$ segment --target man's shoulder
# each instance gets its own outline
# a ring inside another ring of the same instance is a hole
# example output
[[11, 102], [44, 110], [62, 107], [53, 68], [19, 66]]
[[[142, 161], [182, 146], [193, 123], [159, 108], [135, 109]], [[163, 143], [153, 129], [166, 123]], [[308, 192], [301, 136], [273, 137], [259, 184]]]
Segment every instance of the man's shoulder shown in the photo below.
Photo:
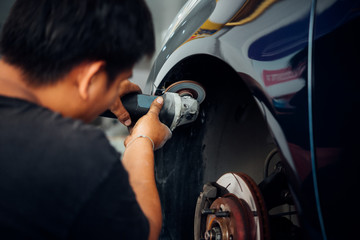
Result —
[[63, 173], [71, 173], [75, 171], [89, 172], [91, 174], [96, 174], [96, 172], [108, 171], [117, 161], [120, 161], [120, 155], [110, 144], [103, 131], [92, 125], [86, 124], [81, 121], [63, 117], [59, 114], [42, 107], [22, 101], [14, 100], [8, 100], [11, 102], [1, 109], [0, 124], [0, 140], [3, 144], [0, 148], [0, 153], [6, 153], [1, 157], [14, 159], [22, 163], [28, 159], [35, 161], [40, 165], [48, 166], [47, 171], [53, 170], [58, 174]]
[[120, 155], [110, 144], [103, 131], [93, 125], [87, 124], [81, 121], [63, 117], [55, 113], [50, 117], [45, 120], [42, 127], [39, 127], [42, 132], [43, 141], [51, 143], [52, 149], [48, 149], [48, 154], [57, 159], [70, 165], [80, 165], [77, 167], [84, 167], [84, 165], [91, 168], [107, 167], [114, 164], [116, 161], [120, 161]]

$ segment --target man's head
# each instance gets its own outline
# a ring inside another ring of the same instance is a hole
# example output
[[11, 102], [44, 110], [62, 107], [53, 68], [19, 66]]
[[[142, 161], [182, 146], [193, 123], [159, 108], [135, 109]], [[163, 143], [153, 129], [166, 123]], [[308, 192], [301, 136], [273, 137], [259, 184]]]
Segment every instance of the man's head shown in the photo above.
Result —
[[17, 67], [23, 72], [25, 81], [32, 86], [44, 86], [56, 83], [65, 76], [75, 67], [85, 62], [103, 61], [109, 84], [123, 71], [131, 68], [142, 56], [152, 54], [154, 50], [154, 39], [151, 15], [143, 0], [17, 0], [3, 28], [0, 47], [3, 58], [7, 63]]

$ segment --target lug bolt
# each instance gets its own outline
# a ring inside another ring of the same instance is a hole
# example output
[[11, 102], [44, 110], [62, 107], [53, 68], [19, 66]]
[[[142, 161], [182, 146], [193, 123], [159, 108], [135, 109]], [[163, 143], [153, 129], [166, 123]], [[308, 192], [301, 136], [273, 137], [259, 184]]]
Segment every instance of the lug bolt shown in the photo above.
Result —
[[201, 212], [203, 215], [215, 214], [216, 213], [216, 209], [202, 209]]
[[217, 217], [229, 217], [230, 216], [230, 212], [228, 211], [219, 211], [221, 212], [216, 212], [215, 215]]
[[217, 209], [202, 209], [201, 212], [203, 215], [215, 214], [216, 217], [228, 217], [230, 216], [230, 212], [228, 211], [221, 211], [221, 210], [217, 212]]

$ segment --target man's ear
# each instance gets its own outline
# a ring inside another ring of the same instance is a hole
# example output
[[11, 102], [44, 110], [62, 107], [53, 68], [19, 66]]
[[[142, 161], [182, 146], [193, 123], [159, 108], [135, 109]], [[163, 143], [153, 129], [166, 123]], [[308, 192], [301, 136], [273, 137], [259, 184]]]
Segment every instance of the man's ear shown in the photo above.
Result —
[[88, 99], [90, 86], [92, 81], [101, 70], [102, 72], [104, 65], [105, 67], [105, 62], [103, 61], [96, 61], [92, 62], [88, 62], [81, 65], [78, 67], [80, 68], [78, 74], [77, 79], [78, 91], [80, 96], [83, 100], [87, 100]]

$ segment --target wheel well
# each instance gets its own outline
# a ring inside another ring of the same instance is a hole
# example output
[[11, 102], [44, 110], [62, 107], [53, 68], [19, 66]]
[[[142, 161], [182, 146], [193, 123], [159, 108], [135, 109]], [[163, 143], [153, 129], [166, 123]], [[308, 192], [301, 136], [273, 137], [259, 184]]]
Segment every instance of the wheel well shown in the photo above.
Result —
[[203, 54], [199, 54], [188, 57], [182, 60], [173, 67], [166, 75], [161, 83], [161, 87], [165, 87], [165, 88], [175, 82], [182, 80], [191, 80], [196, 81], [204, 85], [205, 87], [210, 84], [209, 79], [217, 79], [221, 82], [226, 79], [239, 85], [243, 85], [241, 87], [248, 90], [246, 86], [240, 77], [232, 67], [220, 59], [216, 57], [209, 55]]
[[[245, 162], [254, 160], [250, 158], [258, 158], [258, 165], [252, 169], [251, 165], [255, 166], [254, 163], [246, 164], [246, 168], [251, 171], [249, 175], [259, 182], [262, 180], [262, 168], [267, 154], [276, 147], [264, 118], [250, 90], [238, 73], [227, 63], [216, 57], [204, 54], [187, 57], [174, 66], [164, 78], [160, 87], [164, 89], [175, 82], [183, 80], [191, 80], [196, 81], [202, 84], [206, 91], [207, 96], [204, 103], [201, 106], [201, 110], [207, 121], [213, 121], [217, 126], [213, 126], [207, 127], [205, 137], [217, 136], [216, 131], [220, 133], [219, 137], [232, 139], [222, 139], [218, 144], [213, 146], [222, 150], [212, 151], [211, 155], [217, 152], [219, 158], [227, 157], [227, 160], [221, 159], [216, 160], [213, 156], [210, 161], [206, 163], [206, 168], [215, 168], [219, 170], [214, 172], [206, 171], [204, 175], [204, 181], [212, 181], [221, 175], [221, 170], [226, 171], [240, 171], [247, 172], [243, 169], [244, 164], [238, 165], [238, 159], [242, 159]], [[226, 154], [220, 154], [230, 145], [235, 147], [236, 143], [248, 146], [244, 152], [233, 151], [229, 149]], [[233, 129], [228, 129], [224, 126], [219, 126], [226, 121], [227, 127]], [[213, 113], [214, 108], [218, 114]], [[221, 162], [220, 166], [215, 161]], [[222, 130], [216, 130], [222, 127]], [[225, 166], [224, 170], [221, 166]]]

